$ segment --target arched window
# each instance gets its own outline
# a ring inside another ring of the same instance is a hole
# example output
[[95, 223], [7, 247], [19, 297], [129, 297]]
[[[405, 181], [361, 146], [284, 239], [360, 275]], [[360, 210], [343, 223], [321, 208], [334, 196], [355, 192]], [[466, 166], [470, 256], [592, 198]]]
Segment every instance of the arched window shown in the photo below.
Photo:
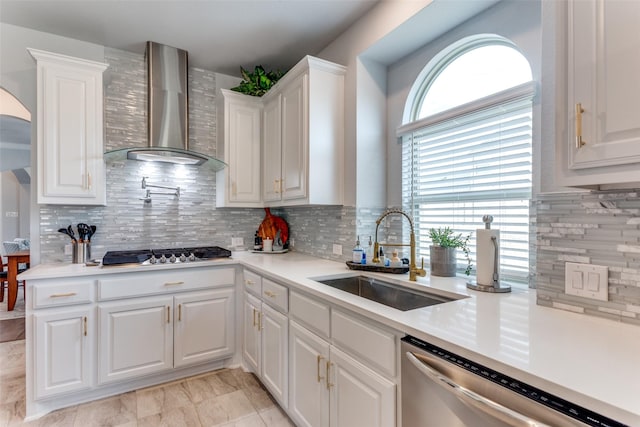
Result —
[[[471, 258], [475, 260], [475, 229], [483, 227], [482, 218], [486, 213], [494, 217], [493, 228], [501, 229], [501, 275], [502, 279], [527, 281], [529, 269], [529, 207], [532, 190], [532, 100], [535, 88], [529, 63], [513, 43], [496, 35], [481, 35], [461, 40], [438, 54], [425, 68], [414, 84], [405, 108], [405, 123], [397, 130], [403, 141], [403, 207], [412, 212], [416, 226], [419, 256], [429, 259], [430, 228], [449, 227], [459, 233], [473, 233], [470, 242]], [[463, 252], [459, 251], [459, 270], [464, 271], [466, 264]]]

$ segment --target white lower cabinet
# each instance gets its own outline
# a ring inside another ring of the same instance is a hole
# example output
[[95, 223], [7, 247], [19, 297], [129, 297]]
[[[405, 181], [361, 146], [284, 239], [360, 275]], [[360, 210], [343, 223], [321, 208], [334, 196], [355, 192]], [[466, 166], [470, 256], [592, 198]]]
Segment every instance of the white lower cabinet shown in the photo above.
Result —
[[100, 336], [98, 348], [101, 356], [99, 364], [99, 384], [128, 379], [169, 369], [173, 367], [173, 326], [171, 322], [171, 313], [173, 302], [173, 296], [162, 296], [99, 304]]
[[245, 361], [261, 380], [265, 386], [285, 410], [288, 406], [288, 321], [287, 317], [249, 293], [245, 293], [244, 312], [244, 320], [243, 355]]
[[94, 366], [94, 361], [93, 351], [96, 331], [93, 306], [81, 308], [75, 308], [53, 309], [43, 313], [34, 314], [35, 332], [35, 367], [37, 374], [35, 378], [35, 398], [42, 398], [54, 395], [83, 390], [92, 387], [92, 374]]
[[231, 320], [233, 316], [234, 298], [234, 290], [230, 288], [174, 296], [174, 367], [179, 367], [233, 355], [234, 351], [234, 324]]
[[99, 349], [101, 356], [99, 371], [99, 380], [101, 384], [140, 376], [174, 368], [215, 359], [227, 355], [232, 355], [234, 350], [232, 314], [233, 306], [233, 289], [225, 289], [181, 294], [174, 296], [164, 296], [132, 299], [99, 304], [100, 332]]
[[396, 387], [394, 383], [383, 377], [329, 343], [290, 319], [290, 414], [298, 426], [322, 427], [353, 426], [387, 427], [396, 425]]

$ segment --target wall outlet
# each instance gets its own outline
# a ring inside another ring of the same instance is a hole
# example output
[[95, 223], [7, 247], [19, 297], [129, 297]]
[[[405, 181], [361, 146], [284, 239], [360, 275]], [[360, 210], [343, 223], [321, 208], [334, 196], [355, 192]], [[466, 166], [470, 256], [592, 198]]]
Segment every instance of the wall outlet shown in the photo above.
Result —
[[333, 254], [336, 255], [342, 255], [342, 245], [338, 244], [333, 244]]
[[232, 237], [231, 240], [231, 246], [234, 247], [240, 247], [244, 246], [244, 239], [241, 237]]
[[565, 265], [565, 294], [574, 295], [587, 298], [604, 301], [608, 301], [608, 267], [589, 264], [583, 264], [567, 262]]
[[291, 247], [291, 248], [295, 246], [295, 242], [294, 238], [290, 238], [289, 241], [289, 247]]

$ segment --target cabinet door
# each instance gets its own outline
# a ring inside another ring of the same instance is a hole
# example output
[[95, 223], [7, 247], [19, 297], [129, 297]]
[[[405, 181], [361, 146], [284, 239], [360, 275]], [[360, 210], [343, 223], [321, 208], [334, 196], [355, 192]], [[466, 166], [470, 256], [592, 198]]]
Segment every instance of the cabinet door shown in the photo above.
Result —
[[385, 427], [394, 426], [396, 422], [396, 394], [395, 385], [339, 350], [331, 346], [331, 362], [328, 377], [331, 384], [330, 393], [330, 418], [332, 427], [348, 427], [357, 425], [373, 427]]
[[173, 333], [172, 314], [173, 297], [169, 296], [141, 298], [130, 301], [98, 304], [100, 327], [100, 334], [98, 350], [101, 356], [99, 364], [99, 380], [100, 384], [132, 378], [169, 369], [173, 367]]
[[[637, 53], [640, 37], [637, 27], [640, 20], [640, 2], [628, 1], [574, 0], [569, 2], [569, 99], [570, 135], [569, 169], [579, 169], [636, 163], [640, 162], [640, 106], [636, 100], [640, 98], [640, 85], [637, 80], [640, 73], [640, 57]], [[583, 108], [581, 129], [584, 145], [577, 147], [575, 139], [580, 125], [577, 121], [577, 103]], [[631, 179], [640, 180], [640, 176], [636, 173]]]
[[[327, 427], [329, 423], [329, 406], [327, 377], [326, 377], [329, 358], [329, 344], [294, 321], [290, 321], [290, 343], [289, 347], [290, 355], [289, 412], [297, 426]], [[360, 423], [356, 423], [355, 425], [367, 425]]]
[[233, 289], [221, 289], [221, 290], [191, 293], [174, 297], [174, 367], [182, 366], [216, 359], [232, 355], [234, 351], [234, 330]]
[[106, 68], [106, 64], [30, 49], [31, 54], [37, 61], [37, 105], [38, 115], [37, 138], [38, 142], [37, 161], [39, 173], [37, 191], [37, 203], [95, 205], [104, 205], [106, 201], [106, 193], [103, 156], [103, 100], [102, 73]]
[[93, 352], [96, 329], [94, 319], [94, 308], [85, 308], [83, 309], [73, 309], [51, 310], [47, 313], [34, 313], [35, 331], [35, 364], [36, 368], [35, 389], [35, 398], [39, 399], [45, 397], [90, 388], [92, 384], [93, 360]]
[[[228, 163], [228, 183], [227, 190], [229, 195], [228, 199], [232, 207], [234, 202], [247, 203], [261, 203], [261, 104], [257, 101], [246, 99], [239, 100], [235, 98], [225, 100], [225, 159]], [[256, 97], [243, 96], [248, 99]]]
[[281, 200], [282, 185], [282, 170], [281, 166], [282, 162], [281, 143], [282, 134], [281, 129], [281, 95], [277, 94], [265, 104], [263, 112], [263, 132], [264, 142], [263, 165], [264, 170], [263, 181], [263, 197], [265, 202]]
[[282, 199], [287, 200], [303, 198], [307, 197], [307, 172], [308, 120], [309, 114], [307, 106], [308, 86], [308, 73], [304, 73], [295, 80], [283, 90], [282, 97]]
[[262, 346], [261, 351], [262, 361], [261, 378], [263, 383], [280, 403], [285, 410], [288, 405], [288, 323], [287, 317], [276, 311], [265, 303], [262, 304], [261, 331], [261, 344]]
[[243, 345], [243, 356], [245, 361], [257, 375], [260, 375], [260, 353], [261, 349], [260, 342], [260, 301], [251, 295], [245, 292], [244, 307], [244, 322]]

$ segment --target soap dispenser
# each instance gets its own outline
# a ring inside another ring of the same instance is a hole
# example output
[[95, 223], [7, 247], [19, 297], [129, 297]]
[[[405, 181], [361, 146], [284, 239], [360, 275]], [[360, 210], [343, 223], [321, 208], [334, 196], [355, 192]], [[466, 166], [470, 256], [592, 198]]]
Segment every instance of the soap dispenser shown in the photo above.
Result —
[[361, 264], [363, 257], [363, 253], [364, 253], [363, 249], [360, 245], [359, 235], [357, 238], [355, 247], [353, 248], [352, 259], [353, 263]]

